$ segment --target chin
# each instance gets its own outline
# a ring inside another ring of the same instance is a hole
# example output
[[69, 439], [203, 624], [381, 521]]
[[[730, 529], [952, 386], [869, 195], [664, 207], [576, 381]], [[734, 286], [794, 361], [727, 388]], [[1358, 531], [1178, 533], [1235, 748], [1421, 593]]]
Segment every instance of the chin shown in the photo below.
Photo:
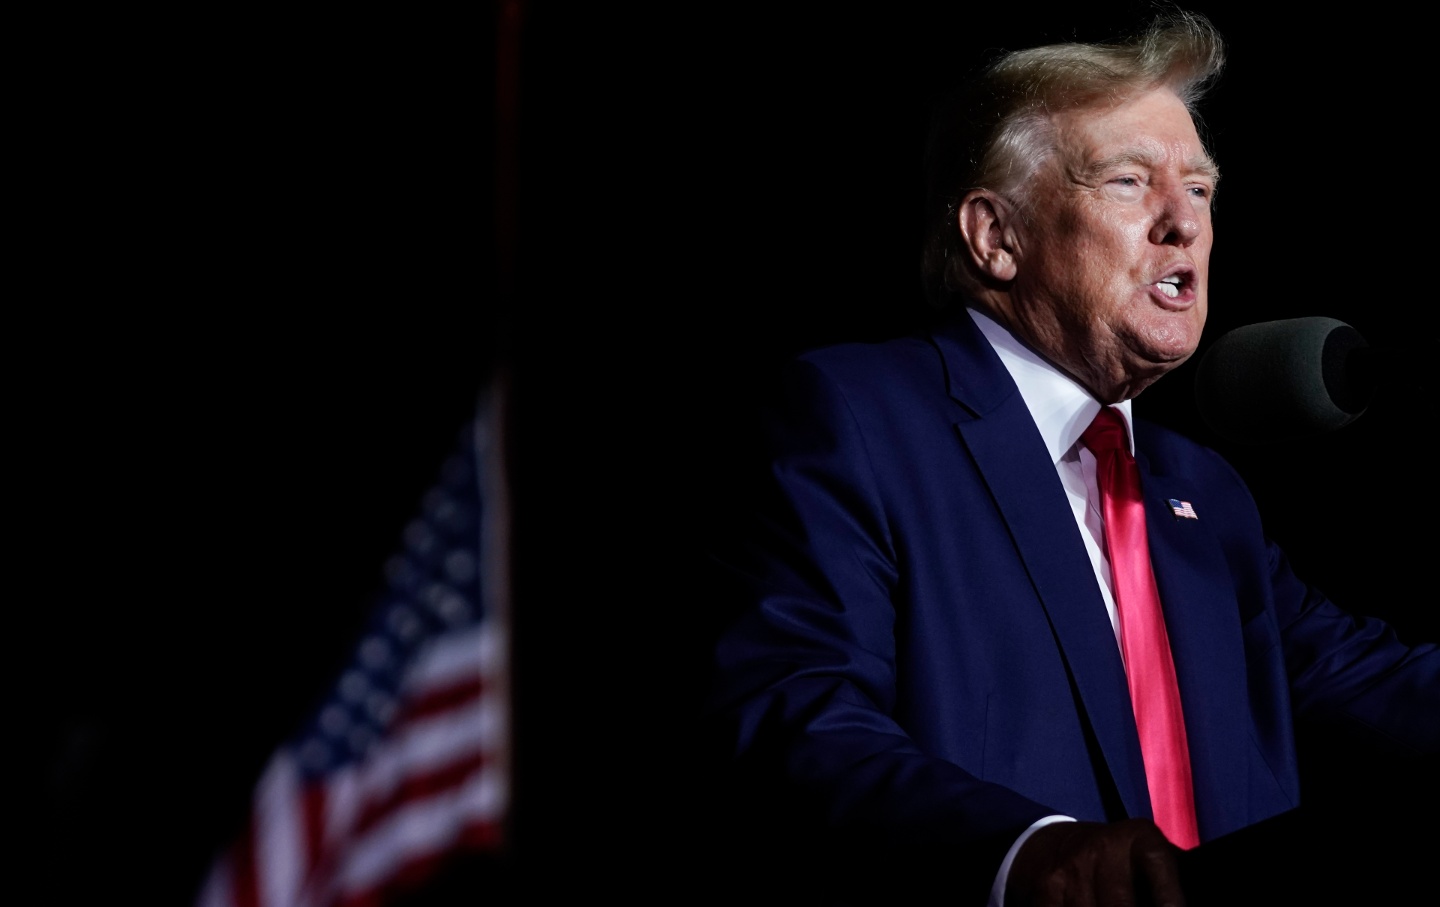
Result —
[[1135, 352], [1128, 363], [1125, 372], [1129, 378], [1126, 396], [1133, 397], [1185, 362], [1194, 353], [1194, 346], [1181, 344], [1171, 347], [1162, 347], [1150, 346]]
[[1204, 322], [1203, 317], [1199, 319], [1170, 320], [1150, 326], [1149, 330], [1139, 337], [1138, 351], [1143, 359], [1165, 370], [1179, 365], [1193, 355], [1198, 346]]
[[1166, 371], [1179, 365], [1188, 360], [1195, 351], [1196, 345], [1192, 343], [1176, 344], [1176, 345], [1152, 349], [1148, 358], [1153, 365]]

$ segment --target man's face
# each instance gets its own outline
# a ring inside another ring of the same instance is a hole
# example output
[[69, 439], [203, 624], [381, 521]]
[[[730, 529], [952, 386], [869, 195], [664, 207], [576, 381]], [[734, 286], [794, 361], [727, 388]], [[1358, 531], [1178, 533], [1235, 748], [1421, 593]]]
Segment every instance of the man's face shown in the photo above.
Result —
[[1067, 111], [1055, 116], [1057, 147], [1030, 186], [1034, 209], [1018, 228], [1015, 242], [1016, 278], [1011, 290], [1015, 314], [1029, 340], [1106, 402], [1129, 398], [1192, 355], [1199, 341], [1207, 312], [1208, 261], [1212, 243], [1210, 206], [1217, 175], [1184, 106], [1172, 91], [1161, 89], [1141, 94], [1114, 108]]

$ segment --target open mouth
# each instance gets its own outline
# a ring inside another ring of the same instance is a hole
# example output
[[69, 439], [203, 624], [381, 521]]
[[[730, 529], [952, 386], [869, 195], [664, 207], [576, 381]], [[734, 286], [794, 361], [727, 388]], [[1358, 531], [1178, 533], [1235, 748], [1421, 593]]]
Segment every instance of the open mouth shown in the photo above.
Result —
[[1179, 274], [1169, 276], [1157, 281], [1155, 285], [1161, 293], [1169, 298], [1175, 299], [1179, 297], [1186, 284], [1185, 279]]
[[1194, 281], [1194, 274], [1187, 269], [1183, 268], [1178, 271], [1156, 281], [1153, 285], [1162, 295], [1170, 299], [1179, 299], [1187, 294], [1193, 287]]

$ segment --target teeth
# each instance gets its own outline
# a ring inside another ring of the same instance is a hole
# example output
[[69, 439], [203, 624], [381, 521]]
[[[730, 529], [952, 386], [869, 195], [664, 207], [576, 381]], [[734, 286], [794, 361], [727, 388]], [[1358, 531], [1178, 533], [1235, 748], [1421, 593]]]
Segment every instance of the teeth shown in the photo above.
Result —
[[1180, 295], [1179, 286], [1180, 280], [1178, 276], [1171, 276], [1163, 279], [1155, 284], [1165, 296], [1171, 298], [1176, 298]]

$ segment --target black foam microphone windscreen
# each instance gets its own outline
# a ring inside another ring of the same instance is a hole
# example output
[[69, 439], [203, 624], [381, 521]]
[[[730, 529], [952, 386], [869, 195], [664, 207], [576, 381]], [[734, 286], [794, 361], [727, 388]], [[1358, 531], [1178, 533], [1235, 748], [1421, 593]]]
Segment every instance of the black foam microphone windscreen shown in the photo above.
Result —
[[1196, 376], [1196, 398], [1202, 416], [1213, 430], [1230, 440], [1245, 443], [1261, 443], [1319, 435], [1343, 427], [1358, 418], [1369, 404], [1374, 387], [1374, 353], [1361, 335], [1351, 326], [1332, 318], [1313, 316], [1253, 324], [1232, 330], [1217, 340], [1201, 359]]

